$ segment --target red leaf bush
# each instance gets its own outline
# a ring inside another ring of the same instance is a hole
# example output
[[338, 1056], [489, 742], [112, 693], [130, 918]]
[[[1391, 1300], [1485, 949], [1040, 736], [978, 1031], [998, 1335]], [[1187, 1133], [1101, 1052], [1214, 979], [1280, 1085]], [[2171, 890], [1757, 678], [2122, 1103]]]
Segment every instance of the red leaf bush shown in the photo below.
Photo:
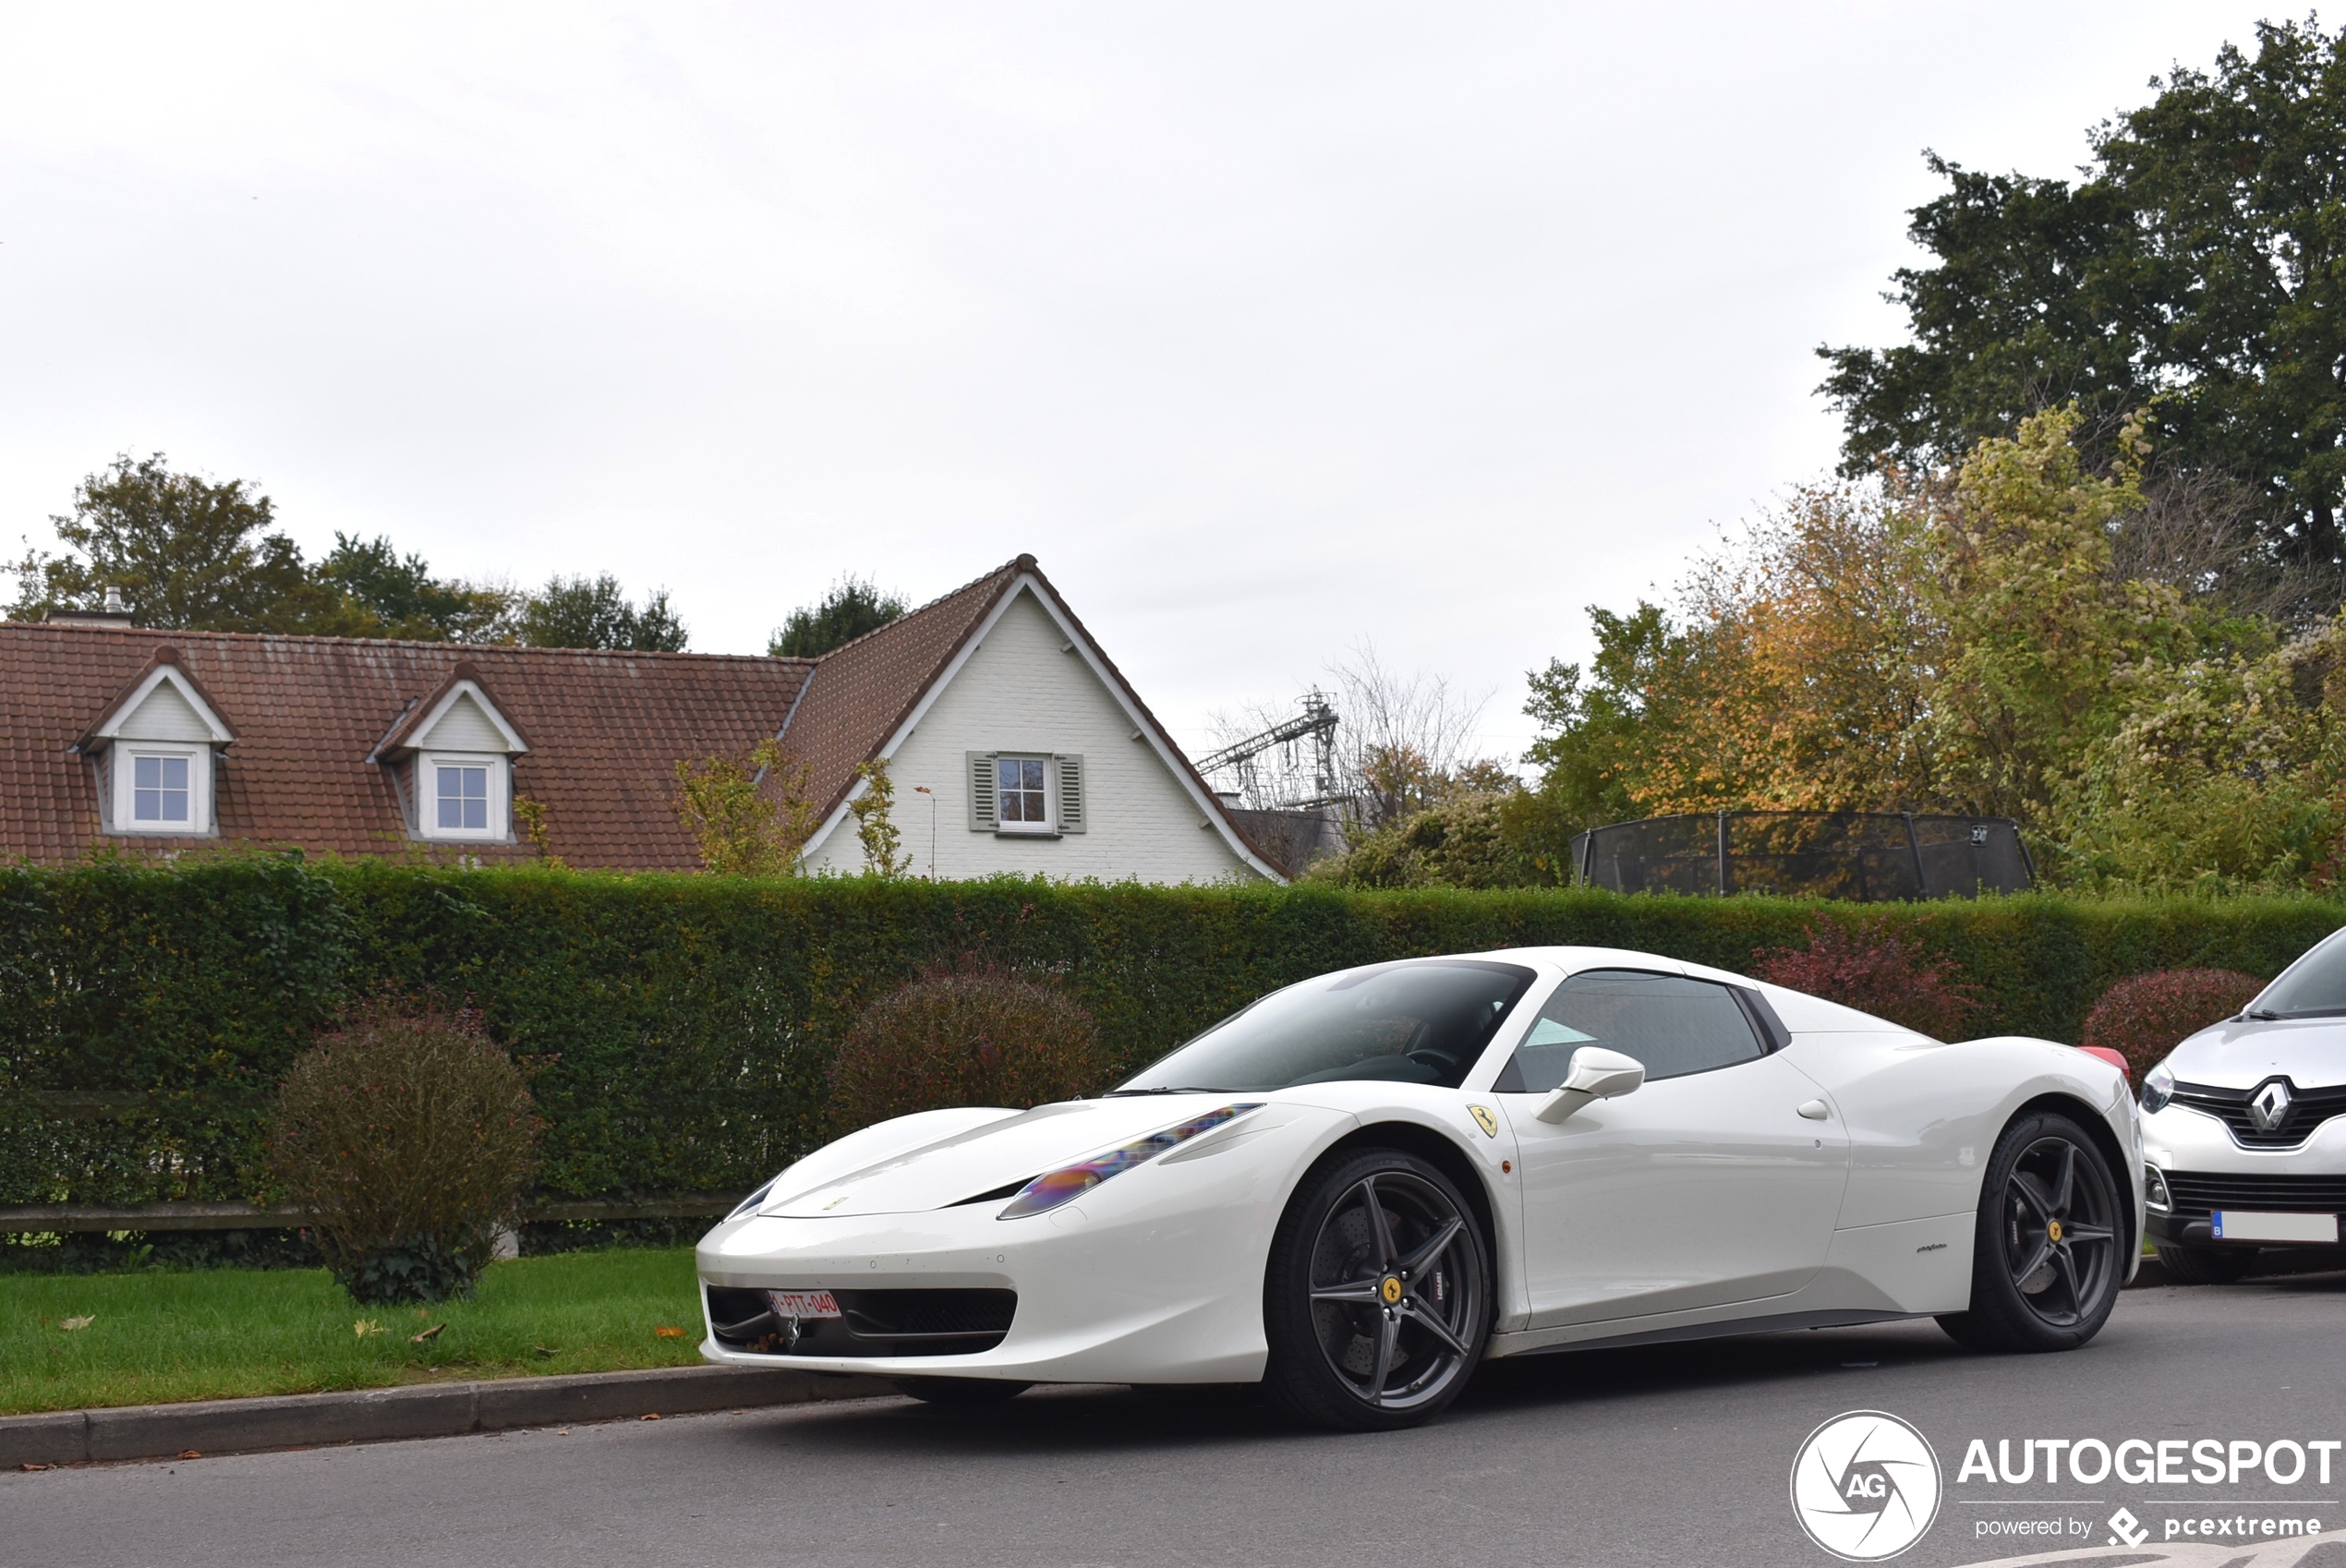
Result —
[[1909, 940], [1880, 926], [1852, 928], [1821, 919], [1810, 922], [1806, 948], [1784, 947], [1755, 950], [1753, 973], [1757, 978], [1865, 1011], [1940, 1040], [1955, 1038], [1980, 1004], [1979, 987], [1961, 979], [1961, 969], [1952, 959], [1929, 954]]
[[2135, 1083], [2187, 1035], [2241, 1011], [2264, 987], [2266, 983], [2234, 970], [2196, 968], [2157, 971], [2123, 979], [2106, 991], [2086, 1019], [2081, 1044], [2116, 1050], [2127, 1058]]
[[968, 1105], [1029, 1106], [1094, 1092], [1105, 1087], [1112, 1069], [1090, 1014], [1054, 986], [999, 969], [929, 974], [883, 996], [865, 1009], [849, 1031], [833, 1071], [830, 1114], [840, 1133], [916, 1111]]

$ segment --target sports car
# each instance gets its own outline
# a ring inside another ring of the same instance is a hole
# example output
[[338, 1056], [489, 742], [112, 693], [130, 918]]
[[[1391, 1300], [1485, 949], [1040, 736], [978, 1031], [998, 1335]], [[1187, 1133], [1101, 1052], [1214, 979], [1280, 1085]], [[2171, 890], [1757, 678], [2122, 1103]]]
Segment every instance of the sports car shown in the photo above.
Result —
[[2171, 1276], [2193, 1284], [2238, 1280], [2264, 1248], [2334, 1248], [2340, 1241], [2339, 1214], [2346, 1210], [2346, 931], [2314, 946], [2237, 1016], [2190, 1036], [2145, 1077], [2142, 1100], [2149, 1230], [2162, 1263]]
[[1007, 1397], [1035, 1382], [1262, 1383], [1295, 1416], [1336, 1429], [1374, 1429], [1420, 1422], [1446, 1405], [1485, 1357], [1934, 1315], [1963, 1344], [2013, 1351], [2072, 1348], [2097, 1333], [2135, 1262], [2143, 1226], [2137, 1108], [2121, 1070], [2086, 1052], [2039, 1039], [1993, 1038], [1950, 1044], [1805, 994], [1646, 953], [1545, 947], [1384, 963], [1324, 975], [1264, 995], [1099, 1098], [1035, 1106], [942, 1108], [864, 1128], [808, 1155], [747, 1198], [698, 1244], [709, 1360], [881, 1376], [938, 1402]]

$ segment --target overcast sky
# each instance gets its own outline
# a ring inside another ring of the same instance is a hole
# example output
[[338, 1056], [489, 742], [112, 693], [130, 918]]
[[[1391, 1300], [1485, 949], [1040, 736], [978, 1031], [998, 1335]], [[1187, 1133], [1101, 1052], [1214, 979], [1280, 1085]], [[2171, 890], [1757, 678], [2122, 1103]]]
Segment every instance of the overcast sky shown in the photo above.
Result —
[[1838, 426], [1814, 393], [1818, 343], [1891, 342], [1900, 322], [1877, 295], [1907, 258], [1904, 210], [1937, 193], [1920, 152], [2050, 175], [2084, 161], [2088, 126], [2145, 100], [2147, 77], [2253, 35], [2257, 8], [2229, 4], [1499, 6], [945, 5], [429, 6], [0, 6], [0, 544], [46, 543], [77, 480], [125, 450], [260, 484], [313, 554], [341, 531], [388, 535], [445, 573], [518, 580], [609, 570], [635, 591], [668, 587], [698, 650], [755, 653], [786, 612], [853, 572], [924, 600], [1030, 550], [1177, 735], [1196, 744], [1213, 710], [1288, 700], [1356, 644], [1490, 694], [1486, 744], [1519, 751], [1523, 670], [1588, 648], [1585, 604], [1621, 605], [1677, 579], [1689, 550], [1833, 460]]

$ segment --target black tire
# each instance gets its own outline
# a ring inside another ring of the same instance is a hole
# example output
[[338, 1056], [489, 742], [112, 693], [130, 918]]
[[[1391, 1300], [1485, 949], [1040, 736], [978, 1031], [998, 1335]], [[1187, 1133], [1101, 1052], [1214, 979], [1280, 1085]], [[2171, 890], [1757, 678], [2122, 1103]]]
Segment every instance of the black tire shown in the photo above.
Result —
[[2019, 1117], [1999, 1139], [1984, 1174], [1975, 1242], [1974, 1274], [1970, 1310], [1937, 1319], [1950, 1336], [1971, 1349], [1995, 1352], [2045, 1352], [2076, 1348], [2090, 1341], [2105, 1322], [2122, 1285], [2131, 1226], [2119, 1184], [2095, 1141], [2075, 1121], [2052, 1112]]
[[1031, 1383], [992, 1379], [938, 1377], [912, 1377], [890, 1380], [899, 1392], [923, 1401], [943, 1406], [965, 1407], [998, 1405], [1014, 1398], [1031, 1387]]
[[2205, 1248], [2157, 1244], [2157, 1259], [2171, 1280], [2181, 1285], [2216, 1285], [2235, 1283], [2244, 1277], [2259, 1254], [2255, 1247]]
[[1305, 1177], [1275, 1234], [1265, 1281], [1264, 1319], [1270, 1355], [1264, 1383], [1287, 1412], [1312, 1424], [1346, 1430], [1388, 1430], [1419, 1424], [1446, 1407], [1465, 1387], [1485, 1348], [1493, 1309], [1489, 1248], [1472, 1206], [1437, 1166], [1398, 1150], [1369, 1150], [1327, 1163]]

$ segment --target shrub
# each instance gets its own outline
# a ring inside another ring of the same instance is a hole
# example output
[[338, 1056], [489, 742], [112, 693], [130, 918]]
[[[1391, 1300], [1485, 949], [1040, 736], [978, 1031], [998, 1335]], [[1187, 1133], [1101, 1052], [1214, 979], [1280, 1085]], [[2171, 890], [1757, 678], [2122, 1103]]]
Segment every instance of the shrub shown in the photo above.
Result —
[[1806, 948], [1782, 947], [1754, 951], [1754, 973], [1758, 978], [1859, 1009], [1938, 1039], [1953, 1039], [1979, 1007], [1979, 987], [1960, 979], [1961, 971], [1952, 959], [1927, 954], [1910, 940], [1877, 923], [1865, 923], [1853, 929], [1820, 918], [1810, 922]]
[[880, 998], [864, 1010], [850, 1030], [833, 1071], [832, 1117], [840, 1133], [915, 1111], [966, 1105], [1029, 1106], [1097, 1092], [1113, 1071], [1090, 1014], [1057, 988], [998, 968], [970, 972], [934, 972]]
[[2226, 969], [2196, 968], [2157, 971], [2127, 978], [2110, 987], [2086, 1018], [2081, 1043], [2115, 1050], [2126, 1056], [2135, 1083], [2187, 1035], [2241, 1011], [2263, 989], [2265, 983], [2246, 973]]
[[361, 1305], [436, 1300], [470, 1292], [501, 1232], [519, 1224], [521, 1192], [535, 1169], [536, 1116], [519, 1069], [485, 1033], [478, 1014], [381, 996], [355, 1009], [341, 1027], [296, 1061], [280, 1089], [274, 1133], [277, 1173], [295, 1203], [311, 1214], [319, 1249], [335, 1277]]

